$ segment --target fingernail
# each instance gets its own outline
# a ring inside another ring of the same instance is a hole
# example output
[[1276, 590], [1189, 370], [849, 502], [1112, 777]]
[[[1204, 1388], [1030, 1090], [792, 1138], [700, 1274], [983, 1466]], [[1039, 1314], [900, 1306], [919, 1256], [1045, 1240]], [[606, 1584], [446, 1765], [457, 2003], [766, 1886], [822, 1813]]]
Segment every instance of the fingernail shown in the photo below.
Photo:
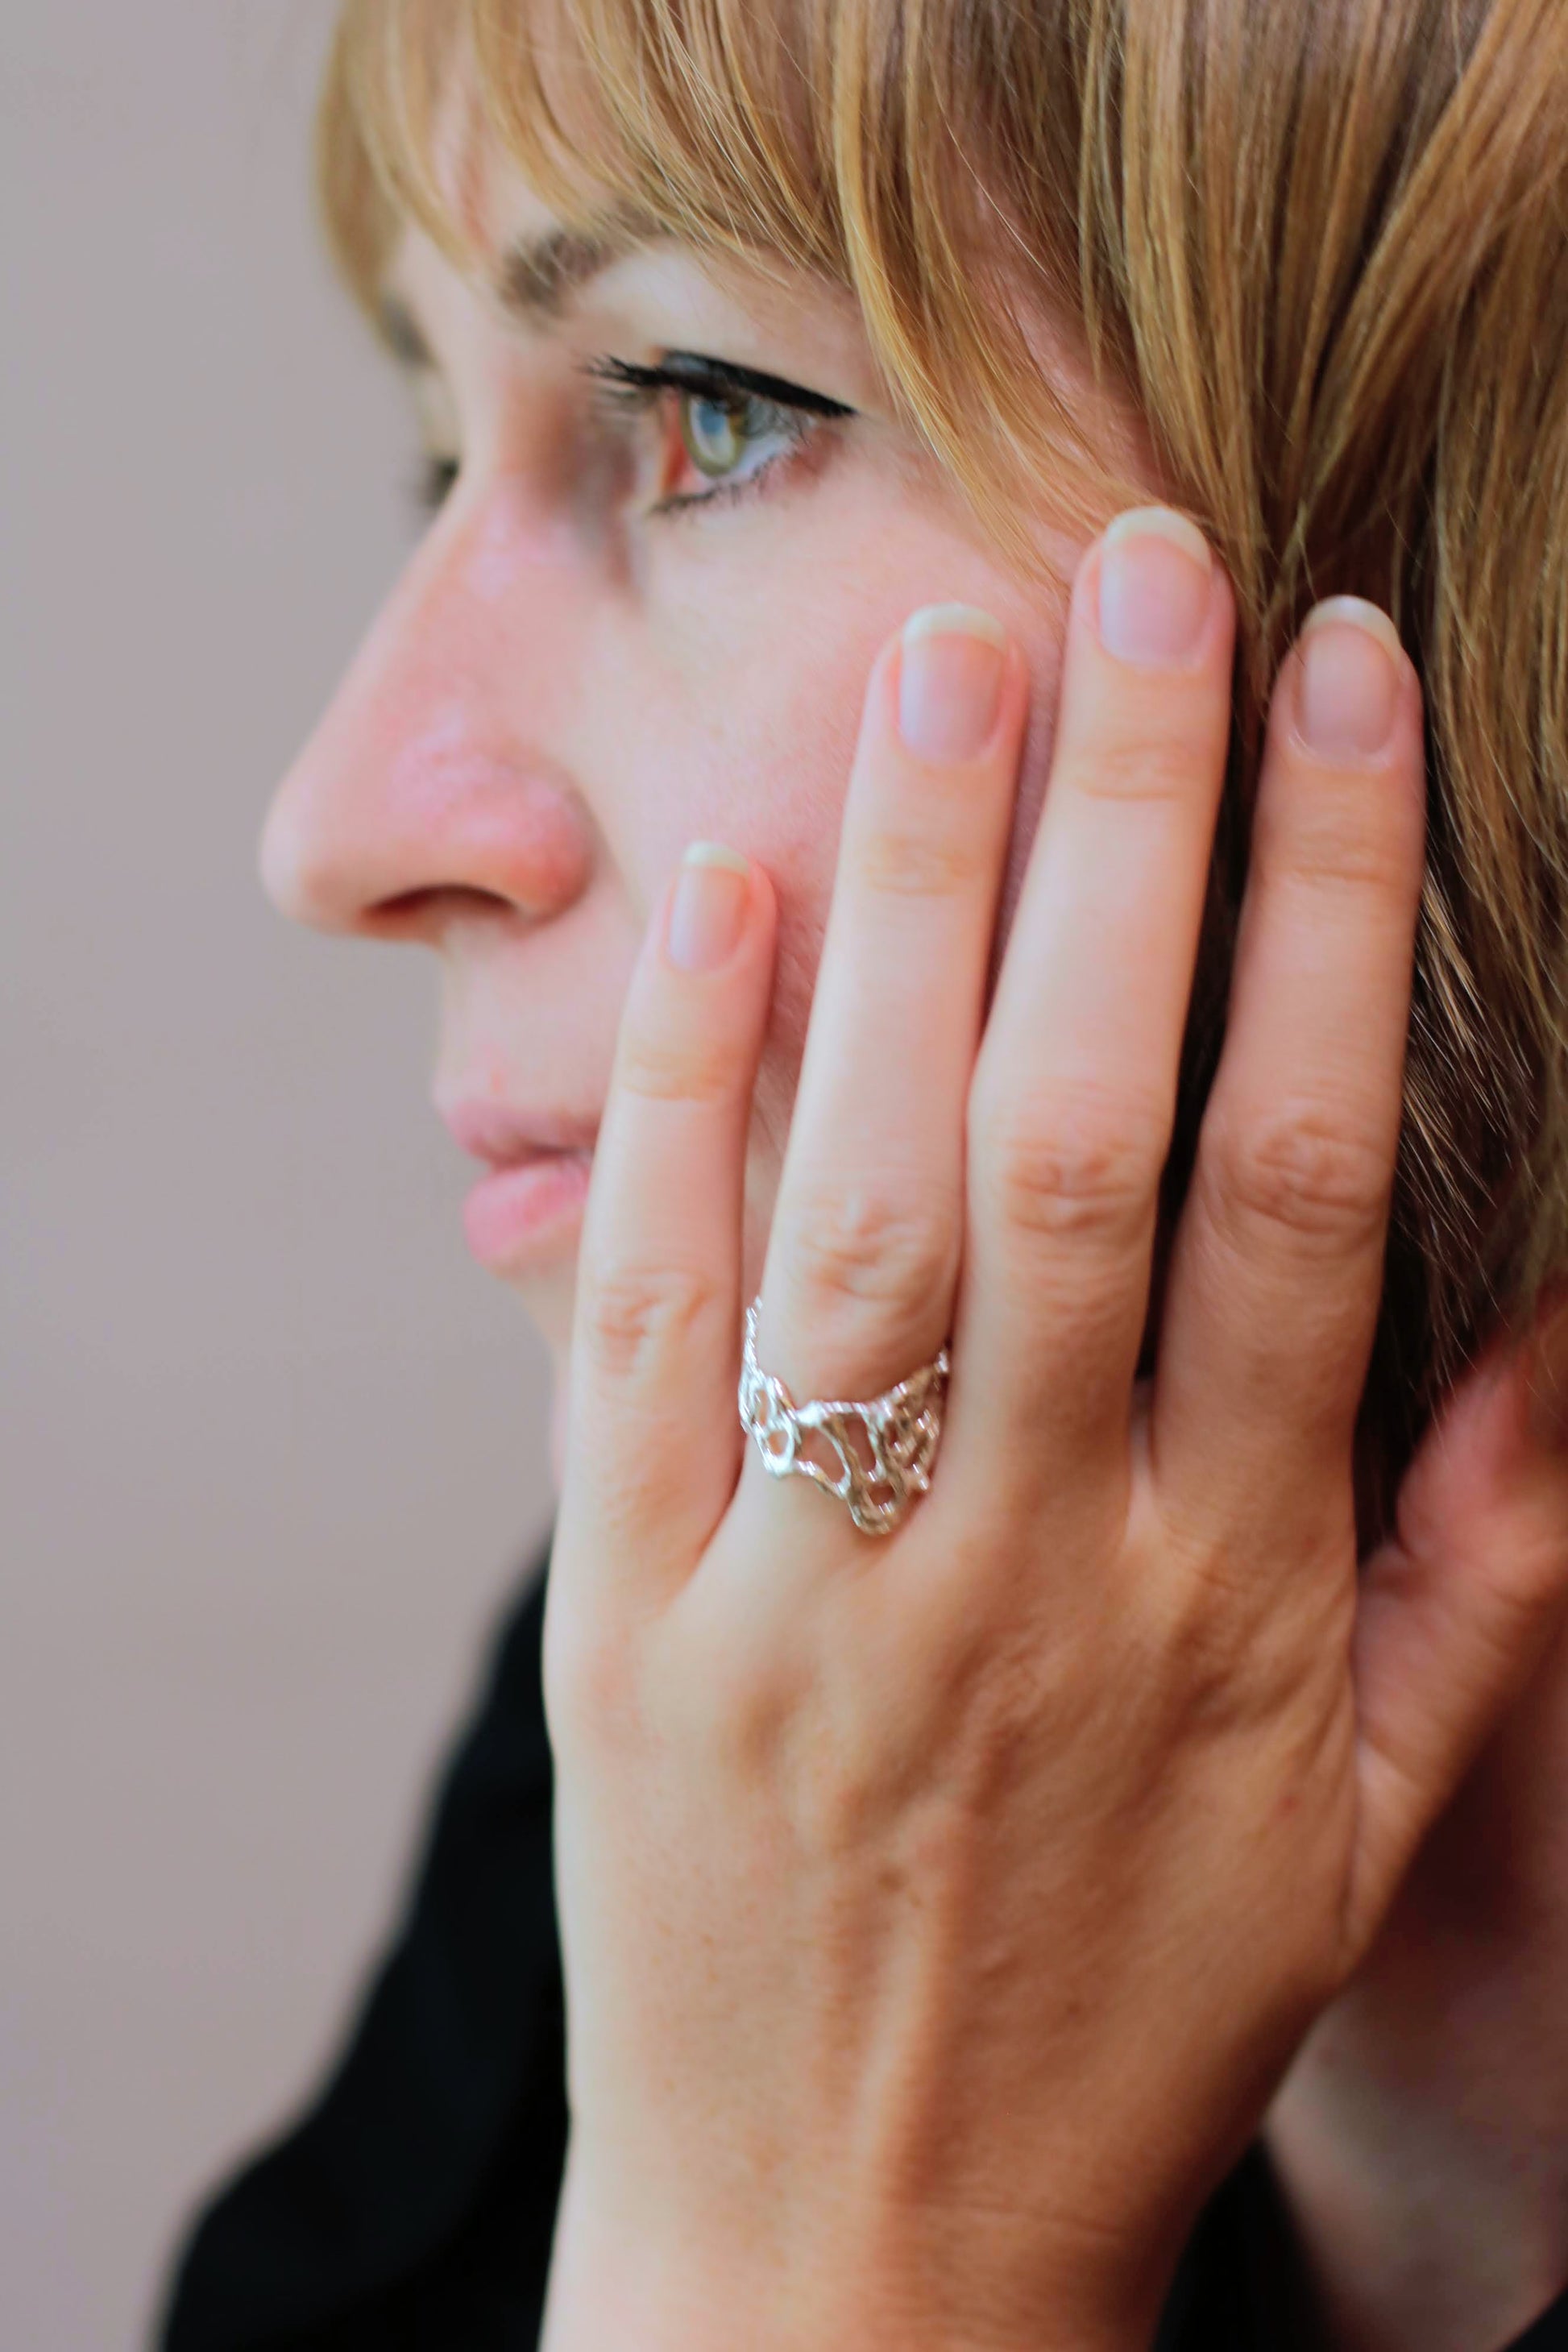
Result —
[[1099, 599], [1100, 635], [1107, 648], [1117, 658], [1142, 667], [1181, 662], [1193, 653], [1202, 635], [1211, 604], [1212, 557], [1203, 533], [1184, 517], [1165, 508], [1150, 508], [1123, 513], [1110, 525], [1101, 541]]
[[1531, 1344], [1529, 1376], [1529, 1407], [1531, 1433], [1545, 1452], [1568, 1453], [1568, 1297], [1558, 1292], [1555, 1304], [1549, 1306]]
[[1399, 698], [1401, 645], [1392, 621], [1379, 607], [1357, 597], [1342, 596], [1324, 601], [1309, 613], [1299, 637], [1301, 654], [1298, 691], [1298, 719], [1303, 740], [1312, 751], [1330, 756], [1371, 758], [1386, 745], [1394, 726]]
[[696, 972], [714, 970], [726, 961], [740, 941], [750, 898], [750, 867], [748, 859], [717, 843], [695, 842], [687, 848], [671, 902], [666, 937], [668, 961], [680, 970]]
[[935, 761], [955, 761], [975, 757], [988, 740], [994, 724], [1000, 695], [1005, 633], [997, 622], [983, 610], [961, 604], [927, 606], [911, 616], [902, 630], [898, 699], [900, 732], [906, 746], [919, 757]]

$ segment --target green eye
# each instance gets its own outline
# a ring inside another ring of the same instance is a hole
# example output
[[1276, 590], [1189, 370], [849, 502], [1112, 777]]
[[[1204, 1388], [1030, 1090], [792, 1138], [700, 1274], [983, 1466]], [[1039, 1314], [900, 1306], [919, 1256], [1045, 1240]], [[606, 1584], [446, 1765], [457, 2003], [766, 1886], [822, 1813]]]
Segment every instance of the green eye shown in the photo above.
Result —
[[694, 466], [708, 478], [720, 478], [732, 472], [746, 455], [752, 440], [747, 431], [750, 404], [736, 405], [700, 394], [682, 394], [679, 406], [682, 442]]
[[[656, 484], [648, 514], [669, 514], [710, 504], [720, 498], [770, 480], [777, 462], [804, 450], [824, 425], [854, 416], [847, 405], [782, 379], [698, 353], [670, 352], [653, 365], [606, 355], [585, 363], [584, 371], [630, 450], [641, 451], [650, 462]], [[689, 487], [688, 466], [700, 477], [704, 487]], [[635, 443], [626, 430], [636, 423]]]

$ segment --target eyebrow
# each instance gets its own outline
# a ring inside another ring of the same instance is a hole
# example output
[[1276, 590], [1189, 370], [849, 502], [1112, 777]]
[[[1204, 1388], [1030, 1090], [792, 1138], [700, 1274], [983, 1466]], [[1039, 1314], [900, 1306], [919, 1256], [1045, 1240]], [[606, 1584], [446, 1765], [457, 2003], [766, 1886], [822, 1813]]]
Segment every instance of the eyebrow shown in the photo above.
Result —
[[[504, 312], [537, 331], [556, 324], [591, 281], [619, 260], [653, 242], [652, 235], [626, 217], [597, 236], [560, 226], [515, 242], [507, 249], [496, 276], [495, 289]], [[435, 359], [413, 312], [398, 293], [384, 288], [375, 309], [381, 335], [393, 357], [404, 367], [416, 371], [435, 369]]]
[[555, 323], [594, 278], [649, 239], [627, 222], [593, 235], [561, 226], [515, 243], [507, 251], [497, 277], [497, 289], [503, 308], [513, 316], [536, 328]]

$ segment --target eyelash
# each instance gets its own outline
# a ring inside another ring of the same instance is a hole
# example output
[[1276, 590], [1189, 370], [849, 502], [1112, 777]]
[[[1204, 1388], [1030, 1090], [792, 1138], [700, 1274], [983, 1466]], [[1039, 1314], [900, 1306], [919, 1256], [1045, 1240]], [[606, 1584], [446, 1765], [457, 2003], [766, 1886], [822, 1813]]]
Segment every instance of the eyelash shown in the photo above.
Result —
[[[763, 428], [784, 433], [787, 446], [734, 481], [716, 479], [703, 491], [671, 494], [658, 500], [649, 512], [668, 517], [735, 502], [762, 491], [777, 467], [802, 450], [825, 424], [849, 418], [854, 413], [847, 404], [780, 379], [699, 354], [674, 352], [654, 365], [640, 365], [607, 355], [588, 362], [584, 371], [605, 405], [616, 415], [641, 416], [655, 411], [664, 398], [696, 399], [770, 421]], [[414, 487], [416, 504], [427, 516], [438, 511], [458, 479], [460, 462], [431, 454], [422, 460]]]
[[409, 485], [411, 499], [420, 513], [432, 516], [440, 509], [455, 487], [460, 471], [460, 465], [457, 459], [426, 453], [418, 457]]
[[749, 423], [757, 440], [781, 434], [785, 446], [747, 473], [730, 479], [715, 477], [702, 491], [667, 494], [648, 511], [668, 517], [731, 504], [763, 492], [777, 467], [800, 452], [826, 422], [842, 420], [852, 414], [847, 405], [778, 378], [700, 354], [672, 352], [653, 366], [639, 365], [609, 356], [589, 362], [586, 372], [611, 407], [637, 415], [650, 413], [666, 398], [703, 401]]

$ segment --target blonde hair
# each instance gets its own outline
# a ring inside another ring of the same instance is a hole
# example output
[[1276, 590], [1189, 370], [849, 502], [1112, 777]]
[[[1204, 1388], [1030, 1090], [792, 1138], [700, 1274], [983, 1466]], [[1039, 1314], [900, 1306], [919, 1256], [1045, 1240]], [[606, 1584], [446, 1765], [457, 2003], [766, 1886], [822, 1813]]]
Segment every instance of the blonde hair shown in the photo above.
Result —
[[1428, 718], [1430, 834], [1394, 1222], [1367, 1414], [1384, 1464], [1396, 1468], [1439, 1391], [1497, 1321], [1521, 1318], [1568, 1258], [1568, 1060], [1563, 1021], [1568, 814], [1568, 13], [1559, 0], [345, 0], [321, 106], [321, 178], [334, 248], [369, 302], [405, 220], [455, 241], [434, 158], [455, 43], [489, 127], [563, 222], [591, 230], [614, 211], [708, 248], [777, 255], [851, 289], [889, 385], [997, 540], [1027, 563], [1016, 520], [1035, 480], [1089, 482], [1097, 463], [1081, 418], [1042, 363], [1029, 321], [1047, 314], [1142, 416], [1170, 491], [1206, 530], [1235, 581], [1240, 617], [1235, 745], [1189, 1041], [1170, 1191], [1181, 1192], [1217, 1048], [1263, 714], [1272, 673], [1307, 607], [1324, 594], [1356, 592], [1391, 610], [1423, 677]]

